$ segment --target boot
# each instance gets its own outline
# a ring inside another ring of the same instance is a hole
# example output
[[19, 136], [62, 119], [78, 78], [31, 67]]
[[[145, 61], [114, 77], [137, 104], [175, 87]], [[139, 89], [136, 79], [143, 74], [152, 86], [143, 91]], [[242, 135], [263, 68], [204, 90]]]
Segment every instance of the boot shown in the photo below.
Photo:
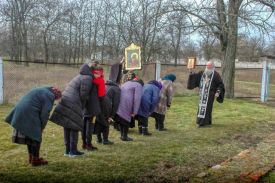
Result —
[[85, 149], [88, 151], [94, 151], [98, 150], [97, 147], [96, 147], [91, 144], [88, 145], [87, 144]]
[[142, 134], [142, 126], [138, 126], [138, 130], [139, 134]]
[[128, 132], [129, 128], [124, 126], [123, 126], [122, 130], [123, 128], [122, 132], [123, 130], [123, 136], [121, 138], [122, 141], [133, 141], [133, 139], [129, 137], [128, 136]]
[[166, 131], [168, 129], [164, 128], [164, 123], [165, 122], [161, 121], [159, 123], [159, 129], [157, 130], [162, 131]]
[[121, 140], [124, 141], [133, 141], [133, 139], [127, 136], [128, 137], [121, 137]]
[[114, 144], [114, 142], [107, 140], [109, 139], [104, 139], [102, 143], [104, 145], [110, 145]]
[[109, 132], [109, 126], [108, 126], [104, 128], [106, 129], [103, 130], [103, 140], [102, 144], [105, 145], [111, 145], [114, 143], [108, 140]]
[[148, 128], [146, 127], [142, 127], [142, 135], [144, 136], [148, 136], [152, 135], [152, 134], [148, 132]]
[[36, 166], [47, 165], [48, 163], [48, 161], [47, 161], [42, 158], [36, 157], [34, 155], [31, 162], [32, 166]]

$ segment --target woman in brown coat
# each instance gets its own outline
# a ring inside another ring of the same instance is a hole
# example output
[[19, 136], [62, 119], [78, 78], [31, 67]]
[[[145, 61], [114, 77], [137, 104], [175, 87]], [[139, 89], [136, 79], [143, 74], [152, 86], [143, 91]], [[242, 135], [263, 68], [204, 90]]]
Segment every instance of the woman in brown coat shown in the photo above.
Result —
[[167, 108], [168, 108], [171, 106], [173, 91], [173, 83], [176, 79], [176, 76], [173, 74], [168, 74], [161, 79], [162, 88], [160, 92], [160, 99], [158, 104], [151, 116], [151, 117], [155, 118], [155, 128], [160, 131], [165, 131], [164, 124], [165, 116]]

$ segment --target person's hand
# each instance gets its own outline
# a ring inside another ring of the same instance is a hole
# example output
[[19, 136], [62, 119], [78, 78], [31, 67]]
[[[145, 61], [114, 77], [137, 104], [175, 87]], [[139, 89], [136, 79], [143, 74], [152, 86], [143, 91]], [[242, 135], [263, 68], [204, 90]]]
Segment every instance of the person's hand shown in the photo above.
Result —
[[219, 92], [216, 92], [215, 95], [215, 97], [219, 97], [220, 93], [219, 95]]
[[125, 63], [125, 58], [123, 57], [120, 62], [122, 64], [124, 61]]
[[110, 124], [114, 123], [114, 120], [110, 117], [109, 116], [108, 121]]
[[132, 117], [135, 117], [136, 114], [132, 113], [134, 114], [131, 114]]

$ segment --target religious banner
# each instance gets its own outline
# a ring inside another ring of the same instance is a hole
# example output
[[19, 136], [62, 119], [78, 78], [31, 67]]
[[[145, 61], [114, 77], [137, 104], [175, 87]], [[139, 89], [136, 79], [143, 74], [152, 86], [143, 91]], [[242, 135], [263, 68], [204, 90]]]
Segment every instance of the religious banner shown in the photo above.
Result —
[[188, 57], [188, 61], [187, 68], [190, 69], [194, 69], [196, 66], [196, 57]]
[[129, 47], [125, 48], [125, 69], [128, 70], [136, 70], [141, 69], [141, 60], [140, 47], [132, 43]]

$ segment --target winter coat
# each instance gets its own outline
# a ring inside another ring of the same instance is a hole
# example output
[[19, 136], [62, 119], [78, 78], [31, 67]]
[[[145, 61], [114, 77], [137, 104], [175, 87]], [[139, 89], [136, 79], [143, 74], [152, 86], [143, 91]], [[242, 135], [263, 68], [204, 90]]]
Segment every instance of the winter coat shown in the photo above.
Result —
[[118, 108], [120, 101], [121, 90], [118, 85], [118, 84], [112, 81], [107, 81], [106, 84], [106, 95], [109, 99], [111, 103], [111, 112], [110, 117], [113, 118], [114, 118], [115, 115], [118, 109]]
[[6, 118], [5, 121], [10, 124], [10, 125], [21, 133], [30, 138], [36, 141], [41, 142], [42, 138], [42, 131], [45, 127], [47, 123], [55, 98], [54, 94], [51, 91], [49, 87], [43, 87], [39, 88], [33, 89], [24, 96], [21, 99], [14, 108], [9, 114]]
[[132, 114], [137, 114], [140, 104], [142, 93], [142, 85], [138, 82], [132, 80], [124, 83], [121, 87], [121, 92], [120, 101], [117, 113], [119, 116], [130, 123]]
[[108, 118], [110, 117], [114, 119], [114, 117], [117, 111], [120, 100], [120, 89], [118, 85], [115, 82], [111, 81], [107, 81], [106, 84], [106, 96], [104, 97], [100, 97], [100, 102], [101, 112], [97, 117], [97, 122], [105, 126], [107, 126], [109, 125]]
[[53, 113], [50, 118], [50, 122], [51, 121], [66, 128], [68, 128], [79, 131], [82, 131], [83, 127], [83, 112], [90, 94], [92, 86], [92, 76], [90, 68], [87, 64], [85, 64], [81, 67], [80, 72], [80, 74], [73, 78], [69, 83], [62, 94], [62, 97], [60, 102], [56, 107]]
[[96, 116], [96, 123], [100, 123], [100, 124], [105, 126], [109, 126], [108, 118], [110, 117], [111, 113], [111, 100], [106, 96], [102, 97], [99, 98], [101, 113]]
[[97, 95], [98, 90], [96, 85], [92, 85], [91, 92], [90, 90], [88, 101], [87, 99], [86, 105], [84, 109], [84, 116], [87, 117], [92, 117], [98, 115], [100, 112], [101, 114], [101, 109], [99, 100], [98, 93]]
[[161, 80], [162, 86], [162, 88], [160, 92], [160, 99], [154, 112], [165, 115], [168, 106], [169, 108], [170, 106], [172, 101], [173, 89], [172, 81], [168, 80]]
[[154, 110], [159, 101], [160, 95], [159, 97], [161, 86], [159, 86], [157, 81], [153, 82], [153, 81], [145, 85], [144, 85], [143, 89], [143, 93], [141, 99], [141, 101], [138, 113], [136, 113], [140, 116], [142, 116], [148, 118], [151, 113], [155, 111]]

